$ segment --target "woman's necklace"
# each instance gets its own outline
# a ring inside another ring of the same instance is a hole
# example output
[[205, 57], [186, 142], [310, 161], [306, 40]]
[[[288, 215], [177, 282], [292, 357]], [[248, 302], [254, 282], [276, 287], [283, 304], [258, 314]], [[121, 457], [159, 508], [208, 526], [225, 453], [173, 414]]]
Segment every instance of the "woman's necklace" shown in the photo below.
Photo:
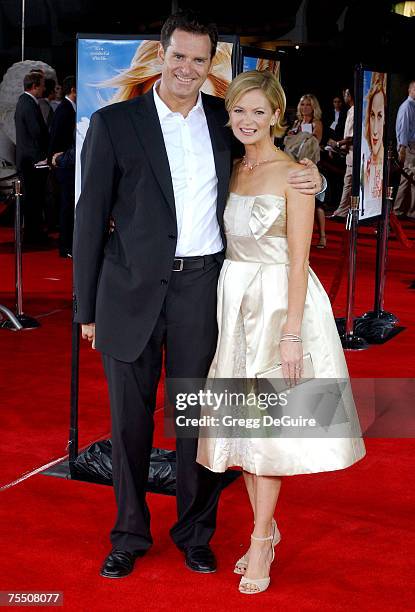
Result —
[[[252, 171], [257, 167], [263, 164], [275, 161], [275, 158], [271, 159], [257, 160], [259, 161], [254, 162], [250, 162], [246, 157], [246, 155], [244, 155], [241, 160], [241, 165], [247, 168], [249, 170], [247, 171]], [[274, 147], [275, 152], [280, 150], [278, 147]]]

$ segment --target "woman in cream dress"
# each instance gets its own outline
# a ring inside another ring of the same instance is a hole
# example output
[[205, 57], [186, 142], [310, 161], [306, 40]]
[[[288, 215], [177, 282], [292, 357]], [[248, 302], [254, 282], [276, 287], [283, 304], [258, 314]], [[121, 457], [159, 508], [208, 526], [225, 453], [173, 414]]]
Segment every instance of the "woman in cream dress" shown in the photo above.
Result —
[[[241, 74], [232, 81], [226, 96], [226, 104], [233, 133], [245, 146], [245, 157], [235, 162], [230, 184], [230, 192], [224, 218], [227, 241], [226, 258], [221, 271], [218, 288], [218, 320], [219, 332], [217, 350], [209, 372], [209, 379], [254, 378], [257, 373], [277, 363], [281, 363], [284, 377], [294, 384], [302, 377], [303, 355], [310, 352], [316, 378], [348, 379], [348, 372], [328, 297], [315, 274], [310, 270], [308, 261], [314, 215], [314, 197], [300, 194], [289, 185], [287, 174], [298, 165], [273, 145], [274, 136], [282, 134], [285, 105], [285, 95], [277, 78], [269, 72], [250, 71]], [[274, 556], [274, 547], [281, 537], [273, 517], [281, 484], [280, 476], [336, 470], [348, 467], [363, 457], [365, 450], [353, 401], [350, 397], [346, 410], [350, 436], [330, 438], [237, 438], [203, 437], [199, 439], [197, 461], [212, 471], [221, 472], [232, 466], [241, 466], [253, 512], [253, 530], [249, 551], [236, 563], [235, 572], [243, 575], [238, 590], [248, 594], [258, 593], [268, 588], [270, 565]]]

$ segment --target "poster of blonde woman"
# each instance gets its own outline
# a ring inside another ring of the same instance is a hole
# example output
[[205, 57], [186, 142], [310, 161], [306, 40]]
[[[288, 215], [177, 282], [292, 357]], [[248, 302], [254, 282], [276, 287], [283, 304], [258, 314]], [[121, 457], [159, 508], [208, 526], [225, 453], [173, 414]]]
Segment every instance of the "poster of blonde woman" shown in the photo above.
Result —
[[364, 70], [363, 75], [363, 99], [362, 122], [361, 157], [361, 198], [359, 219], [365, 219], [379, 215], [382, 211], [383, 183], [384, 173], [384, 139], [387, 99], [386, 91], [387, 83], [387, 75], [383, 73]]
[[[158, 56], [159, 38], [147, 36], [143, 40], [126, 36], [99, 38], [79, 35], [78, 39], [77, 58], [77, 124], [76, 147], [76, 201], [80, 193], [80, 153], [91, 116], [95, 111], [107, 105], [127, 100], [147, 92], [161, 76], [161, 61]], [[205, 93], [224, 98], [228, 85], [236, 73], [238, 37], [221, 37], [212, 64], [211, 70], [202, 88]]]

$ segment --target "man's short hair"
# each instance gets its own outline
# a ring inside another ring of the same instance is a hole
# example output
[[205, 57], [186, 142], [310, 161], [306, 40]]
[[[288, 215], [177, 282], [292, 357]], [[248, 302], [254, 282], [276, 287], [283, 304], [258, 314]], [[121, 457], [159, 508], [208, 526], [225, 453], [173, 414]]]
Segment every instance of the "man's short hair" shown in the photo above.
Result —
[[70, 95], [72, 88], [76, 89], [76, 80], [75, 76], [70, 75], [72, 76], [69, 76], [65, 77], [62, 83], [62, 91], [64, 96]]
[[176, 29], [195, 34], [204, 35], [208, 34], [211, 42], [211, 58], [215, 55], [218, 39], [218, 33], [217, 26], [206, 16], [199, 12], [189, 9], [183, 9], [169, 16], [162, 27], [160, 41], [165, 51], [170, 44], [171, 40], [171, 36]]
[[31, 71], [29, 74], [25, 75], [23, 82], [24, 91], [26, 91], [31, 90], [34, 86], [38, 87], [44, 79], [44, 74], [35, 71]]
[[343, 88], [343, 93], [345, 93], [347, 89], [348, 90], [351, 97], [354, 101], [354, 89], [353, 85], [349, 84]]

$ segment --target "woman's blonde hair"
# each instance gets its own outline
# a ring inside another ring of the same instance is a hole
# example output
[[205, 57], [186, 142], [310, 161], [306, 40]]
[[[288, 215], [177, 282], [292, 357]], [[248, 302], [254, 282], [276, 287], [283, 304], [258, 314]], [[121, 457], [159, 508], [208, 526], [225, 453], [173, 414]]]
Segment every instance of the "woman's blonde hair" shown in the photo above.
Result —
[[[118, 87], [117, 91], [113, 96], [109, 103], [124, 101], [146, 93], [161, 76], [162, 66], [158, 54], [159, 43], [153, 39], [139, 44], [129, 67], [113, 77], [98, 84], [99, 87]], [[202, 88], [204, 92], [224, 98], [229, 82], [227, 74], [231, 65], [232, 44], [221, 42], [217, 47], [208, 76]]]
[[276, 121], [275, 125], [270, 126], [270, 136], [275, 137], [282, 136], [285, 131], [284, 115], [286, 107], [286, 97], [279, 80], [275, 75], [268, 71], [263, 71], [253, 70], [245, 72], [239, 74], [230, 84], [226, 94], [225, 101], [226, 108], [229, 114], [236, 105], [242, 96], [249, 91], [260, 89], [264, 94], [270, 104], [273, 114], [279, 108], [280, 114]]
[[316, 97], [312, 94], [306, 94], [301, 97], [297, 107], [297, 119], [302, 121], [303, 117], [300, 110], [301, 104], [304, 100], [310, 101], [313, 111], [313, 120], [321, 120], [322, 116], [322, 111], [319, 103]]
[[374, 96], [378, 93], [382, 93], [384, 100], [384, 107], [386, 107], [386, 74], [377, 72], [373, 72], [372, 74], [370, 87], [366, 97], [367, 103], [365, 118], [365, 137], [368, 144], [370, 150], [372, 150], [372, 145], [370, 129], [370, 117], [372, 106]]

